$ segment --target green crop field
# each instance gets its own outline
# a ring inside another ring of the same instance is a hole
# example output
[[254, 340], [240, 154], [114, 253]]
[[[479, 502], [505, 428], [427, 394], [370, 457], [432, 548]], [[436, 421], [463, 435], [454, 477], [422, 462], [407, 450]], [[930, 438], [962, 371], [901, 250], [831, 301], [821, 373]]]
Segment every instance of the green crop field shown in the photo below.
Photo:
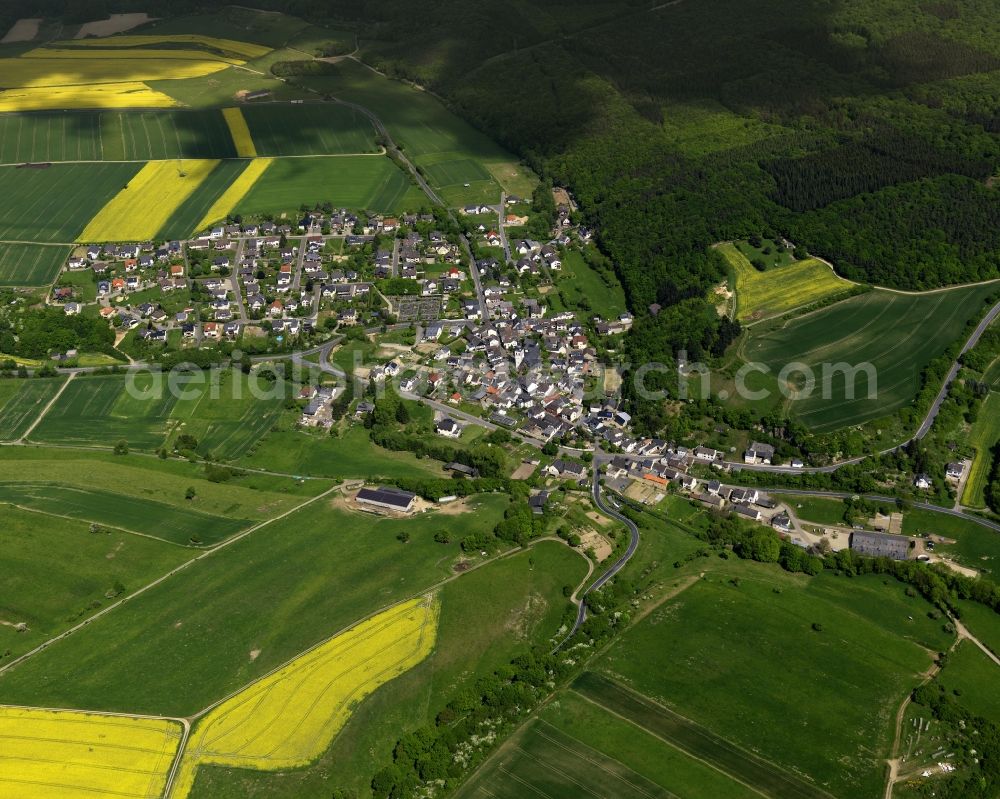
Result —
[[580, 554], [554, 542], [541, 542], [529, 551], [496, 561], [468, 573], [440, 588], [441, 616], [434, 652], [423, 662], [397, 678], [358, 705], [350, 720], [321, 758], [310, 767], [277, 775], [221, 767], [200, 770], [192, 799], [238, 799], [252, 794], [278, 799], [330, 795], [335, 787], [345, 787], [363, 795], [374, 772], [391, 759], [392, 749], [402, 730], [414, 729], [433, 722], [434, 716], [454, 695], [480, 675], [509, 662], [510, 658], [534, 645], [547, 646], [568, 604], [562, 594], [562, 585], [577, 585], [587, 572]]
[[[166, 438], [169, 413], [176, 399], [169, 391], [155, 392], [148, 398], [129, 396], [126, 377], [110, 376], [106, 377], [77, 377], [66, 389], [32, 433], [31, 440], [44, 443], [87, 445], [111, 448], [120, 440], [125, 440], [132, 448], [150, 450], [158, 448]], [[134, 386], [145, 389], [150, 386], [148, 377], [136, 379]]]
[[[204, 558], [125, 605], [0, 676], [0, 701], [36, 705], [185, 715], [196, 712], [376, 610], [420, 592], [453, 573], [452, 564], [459, 554], [457, 539], [447, 546], [433, 541], [434, 533], [444, 526], [467, 533], [491, 531], [501, 517], [506, 497], [490, 497], [475, 513], [447, 517], [432, 513], [400, 520], [334, 508], [330, 499], [320, 500]], [[412, 537], [403, 545], [395, 536], [405, 529]]]
[[71, 253], [71, 248], [67, 247], [20, 244], [0, 244], [0, 285], [15, 286], [37, 286], [50, 284], [55, 278]]
[[165, 35], [198, 33], [207, 36], [259, 44], [271, 47], [281, 47], [300, 33], [310, 29], [309, 24], [299, 18], [279, 13], [237, 6], [225, 6], [211, 12], [194, 15], [177, 16], [159, 19], [132, 30], [131, 34]]
[[724, 256], [731, 269], [731, 284], [736, 294], [736, 317], [742, 321], [761, 319], [786, 313], [848, 291], [856, 285], [837, 276], [829, 266], [818, 260], [812, 258], [769, 269], [763, 272], [758, 271], [738, 248], [732, 244], [724, 243], [717, 246], [718, 251]]
[[159, 232], [158, 237], [166, 239], [176, 239], [187, 238], [198, 232], [198, 226], [214, 203], [239, 176], [247, 166], [247, 160], [234, 160], [221, 161], [197, 188], [174, 212], [170, 218]]
[[54, 482], [16, 482], [0, 482], [0, 502], [52, 515], [103, 524], [130, 532], [151, 536], [167, 542], [185, 544], [193, 538], [208, 544], [215, 543], [249, 526], [249, 520], [211, 515], [166, 504], [162, 502], [125, 496], [103, 488], [81, 488], [64, 486]]
[[[360, 64], [350, 60], [338, 63], [337, 74], [295, 79], [301, 84], [370, 109], [380, 118], [397, 144], [401, 146], [415, 164], [425, 169], [436, 166], [443, 176], [463, 172], [471, 177], [473, 168], [465, 163], [470, 160], [484, 167], [496, 182], [509, 192], [523, 197], [529, 195], [538, 181], [528, 168], [518, 164], [517, 159], [486, 136], [452, 113], [434, 96], [380, 76]], [[489, 198], [494, 202], [499, 199], [499, 192], [492, 188]], [[435, 189], [445, 188], [431, 181]], [[459, 197], [448, 197], [450, 203]]]
[[[985, 314], [985, 300], [998, 289], [994, 283], [931, 293], [913, 295], [877, 290], [852, 298], [806, 316], [752, 328], [741, 352], [744, 361], [762, 364], [768, 371], [769, 390], [777, 397], [777, 377], [787, 364], [805, 364], [812, 370], [816, 383], [809, 396], [786, 400], [790, 412], [813, 431], [825, 432], [883, 417], [908, 404], [919, 391], [921, 370], [963, 334], [968, 323]], [[785, 394], [803, 390], [802, 373], [794, 369], [785, 383]], [[850, 387], [844, 372], [832, 368], [840, 363], [861, 369]], [[874, 397], [870, 399], [864, 364], [871, 364], [876, 374]], [[831, 379], [824, 381], [824, 364]]]
[[[6, 506], [3, 510], [4, 525], [0, 525], [0, 568], [4, 575], [5, 590], [0, 598], [0, 653], [9, 653], [9, 657], [0, 656], [0, 667], [10, 658], [29, 650], [102, 607], [119, 590], [134, 591], [193, 555], [180, 548], [149, 539], [110, 530], [95, 535], [84, 522], [59, 519]], [[26, 624], [28, 628], [20, 633], [11, 625]]]
[[[700, 581], [629, 630], [596, 665], [610, 677], [665, 707], [664, 712], [629, 693], [623, 700], [617, 688], [609, 694], [634, 710], [626, 715], [651, 730], [677, 737], [687, 747], [699, 746], [706, 736], [690, 734], [670, 711], [689, 719], [724, 740], [710, 739], [711, 747], [701, 754], [752, 784], [770, 785], [764, 772], [738, 762], [746, 754], [738, 749], [731, 760], [724, 742], [729, 742], [777, 765], [779, 774], [800, 773], [839, 797], [876, 796], [883, 787], [884, 764], [894, 735], [892, 720], [900, 703], [932, 661], [929, 652], [947, 648], [951, 639], [927, 613], [932, 607], [922, 599], [907, 597], [901, 584], [876, 578], [847, 580], [826, 574], [813, 578], [794, 577], [775, 570], [743, 570], [735, 585], [719, 575]], [[600, 688], [600, 703], [611, 701]], [[775, 668], [776, 653], [780, 653], [780, 668]]]
[[957, 701], [972, 712], [1000, 725], [1000, 667], [994, 662], [971, 641], [963, 640], [949, 656], [945, 667], [939, 677], [940, 683], [950, 692], [958, 697]]
[[124, 439], [131, 448], [148, 451], [158, 449], [173, 432], [188, 432], [199, 440], [201, 450], [218, 458], [231, 459], [244, 456], [277, 420], [281, 398], [261, 399], [252, 395], [241, 373], [234, 382], [231, 372], [223, 372], [217, 384], [211, 385], [202, 380], [200, 373], [175, 382], [177, 391], [172, 391], [167, 381], [156, 381], [150, 375], [77, 378], [32, 433], [31, 440], [43, 443], [68, 444], [110, 448]]
[[133, 163], [57, 164], [47, 168], [0, 167], [0, 241], [55, 242], [72, 243], [97, 211], [126, 185], [143, 165]]
[[216, 109], [197, 110], [48, 112], [0, 114], [0, 163], [79, 161], [137, 161], [176, 158], [228, 158], [236, 155], [231, 136], [220, 111]]
[[259, 156], [320, 155], [376, 152], [375, 133], [371, 121], [358, 111], [342, 105], [330, 103], [305, 103], [301, 104], [275, 104], [247, 105], [242, 110]]
[[233, 211], [240, 215], [285, 212], [295, 215], [302, 204], [313, 205], [329, 202], [334, 205], [375, 211], [394, 212], [410, 209], [415, 210], [428, 205], [427, 199], [410, 181], [407, 175], [388, 158], [376, 155], [279, 159], [273, 163]]
[[211, 109], [187, 111], [147, 111], [119, 112], [105, 115], [104, 126], [105, 158], [108, 158], [108, 141], [114, 141], [117, 136], [123, 142], [123, 160], [153, 160], [179, 158], [227, 158], [236, 156], [233, 140], [220, 110]]
[[572, 691], [561, 692], [538, 717], [505, 744], [456, 795], [460, 799], [531, 795], [571, 799], [595, 791], [597, 796], [620, 797], [651, 797], [702, 796], [720, 799], [759, 797], [757, 793], [682, 752], [627, 721], [606, 711]]
[[630, 799], [672, 799], [674, 794], [622, 763], [586, 745], [555, 727], [537, 719], [506, 743], [500, 753], [489, 761], [457, 795], [461, 799], [523, 796], [529, 795], [555, 799], [575, 799], [582, 794]]
[[743, 750], [708, 730], [614, 681], [593, 672], [585, 672], [573, 684], [574, 690], [606, 711], [627, 720], [646, 733], [654, 735], [750, 786], [763, 795], [801, 799], [821, 799], [830, 795], [777, 765], [757, 757], [748, 750]]
[[983, 403], [969, 436], [969, 443], [975, 448], [976, 454], [960, 500], [964, 505], [974, 508], [986, 508], [984, 493], [993, 463], [992, 450], [1000, 440], [1000, 400], [997, 393], [991, 392]]
[[64, 381], [63, 377], [48, 379], [17, 380], [11, 379], [0, 380], [0, 441], [14, 441], [20, 438], [55, 395]]
[[76, 160], [102, 160], [102, 115], [98, 112], [37, 112], [17, 114], [0, 114], [0, 163], [9, 164], [32, 162]]

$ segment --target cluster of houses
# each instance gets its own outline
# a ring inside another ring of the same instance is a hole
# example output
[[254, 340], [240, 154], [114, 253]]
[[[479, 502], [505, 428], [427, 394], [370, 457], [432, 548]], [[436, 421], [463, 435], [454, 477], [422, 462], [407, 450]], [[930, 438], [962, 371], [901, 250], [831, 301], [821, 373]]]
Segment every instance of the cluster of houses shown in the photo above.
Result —
[[[101, 245], [90, 245], [82, 253], [69, 257], [66, 269], [71, 272], [79, 272], [89, 270], [94, 274], [98, 299], [109, 299], [153, 288], [168, 292], [187, 287], [181, 241], [166, 242], [159, 246], [149, 241], [140, 243]], [[82, 311], [82, 304], [74, 301], [75, 293], [72, 288], [64, 287], [54, 289], [53, 298], [56, 302], [62, 302], [64, 310], [69, 316]]]
[[332, 424], [331, 407], [339, 389], [334, 386], [309, 386], [302, 387], [299, 394], [299, 399], [308, 401], [302, 411], [300, 422], [303, 426], [329, 428]]

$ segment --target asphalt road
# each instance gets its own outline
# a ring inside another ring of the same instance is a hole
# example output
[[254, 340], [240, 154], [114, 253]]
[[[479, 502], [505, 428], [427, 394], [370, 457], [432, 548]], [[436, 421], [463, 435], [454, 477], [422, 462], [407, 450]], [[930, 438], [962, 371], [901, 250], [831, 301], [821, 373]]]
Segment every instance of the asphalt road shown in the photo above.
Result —
[[[922, 440], [930, 430], [937, 415], [946, 397], [951, 384], [959, 372], [960, 366], [956, 360], [918, 431], [914, 435], [914, 440]], [[967, 341], [960, 354], [964, 354], [976, 345], [985, 331], [1000, 313], [1000, 303], [996, 303], [980, 322]]]
[[[1000, 524], [985, 518], [950, 508], [919, 502], [910, 502], [912, 507], [919, 509], [951, 516], [970, 521], [984, 527], [1000, 532]], [[756, 488], [769, 494], [786, 495], [803, 495], [839, 499], [846, 499], [859, 495], [846, 492], [841, 492], [788, 488], [770, 488], [762, 486], [755, 486]], [[865, 499], [870, 501], [890, 503], [895, 504], [898, 498], [880, 495], [860, 495]]]
[[588, 588], [581, 594], [577, 617], [573, 627], [560, 645], [561, 646], [573, 636], [587, 619], [585, 598], [587, 594], [602, 587], [617, 574], [622, 570], [637, 550], [640, 540], [638, 528], [632, 521], [604, 502], [600, 494], [600, 467], [596, 457], [593, 470], [592, 495], [594, 502], [598, 509], [606, 515], [623, 523], [630, 532], [630, 541], [625, 551], [611, 567]]

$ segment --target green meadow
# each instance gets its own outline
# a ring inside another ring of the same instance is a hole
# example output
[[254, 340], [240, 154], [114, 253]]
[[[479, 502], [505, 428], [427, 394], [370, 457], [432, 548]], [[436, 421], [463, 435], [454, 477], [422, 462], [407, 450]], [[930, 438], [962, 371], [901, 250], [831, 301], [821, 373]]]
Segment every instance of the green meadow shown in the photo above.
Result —
[[240, 465], [257, 468], [263, 468], [294, 474], [306, 474], [320, 477], [339, 478], [391, 479], [399, 477], [443, 477], [444, 473], [439, 462], [428, 459], [419, 460], [412, 453], [388, 451], [371, 443], [369, 432], [360, 424], [349, 428], [337, 437], [325, 436], [306, 431], [276, 430], [264, 437], [252, 452], [239, 461]]
[[958, 702], [973, 713], [1000, 724], [1000, 684], [1000, 666], [992, 660], [970, 640], [964, 640], [949, 654], [946, 665], [937, 679], [943, 686], [956, 697]]
[[[0, 527], [0, 568], [4, 575], [4, 590], [0, 599], [0, 666], [95, 612], [117, 597], [121, 591], [133, 591], [193, 556], [179, 547], [113, 530], [93, 533], [85, 522], [61, 519], [6, 506], [2, 510], [4, 522]], [[18, 624], [24, 624], [26, 629], [18, 631]]]
[[874, 578], [839, 578], [826, 573], [811, 579], [759, 568], [738, 570], [738, 576], [710, 575], [660, 607], [624, 634], [595, 665], [606, 676], [793, 775], [797, 774], [839, 797], [870, 796], [879, 793], [894, 732], [892, 720], [900, 703], [932, 661], [929, 653], [947, 648], [951, 638], [926, 612], [932, 608], [922, 599], [907, 597], [901, 584]]
[[[425, 590], [449, 575], [460, 553], [456, 537], [449, 545], [435, 542], [432, 536], [443, 527], [470, 533], [492, 531], [508, 501], [504, 496], [485, 497], [476, 512], [458, 516], [429, 513], [406, 519], [383, 518], [339, 507], [330, 495], [211, 554], [0, 677], [0, 702], [176, 715], [194, 713], [377, 610]], [[404, 530], [411, 536], [405, 544], [396, 538]]]
[[203, 467], [177, 461], [166, 462], [139, 455], [121, 457], [95, 451], [28, 447], [8, 450], [0, 464], [0, 501], [57, 517], [71, 518], [154, 537], [178, 544], [210, 545], [252, 525], [285, 511], [330, 483], [318, 481], [300, 487], [290, 479], [249, 475], [218, 483], [208, 479]]

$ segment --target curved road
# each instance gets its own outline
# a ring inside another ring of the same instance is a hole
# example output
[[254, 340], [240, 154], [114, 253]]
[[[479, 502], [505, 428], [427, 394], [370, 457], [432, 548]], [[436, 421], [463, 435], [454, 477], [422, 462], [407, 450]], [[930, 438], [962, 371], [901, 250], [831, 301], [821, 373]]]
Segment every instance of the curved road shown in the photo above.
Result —
[[572, 628], [559, 645], [561, 647], [572, 638], [586, 620], [587, 616], [585, 598], [590, 592], [600, 589], [618, 573], [622, 570], [637, 550], [640, 538], [637, 526], [629, 519], [603, 502], [600, 495], [600, 464], [595, 460], [593, 470], [592, 493], [593, 500], [598, 509], [606, 515], [619, 521], [626, 526], [630, 534], [630, 540], [626, 550], [610, 568], [581, 594], [577, 617]]

